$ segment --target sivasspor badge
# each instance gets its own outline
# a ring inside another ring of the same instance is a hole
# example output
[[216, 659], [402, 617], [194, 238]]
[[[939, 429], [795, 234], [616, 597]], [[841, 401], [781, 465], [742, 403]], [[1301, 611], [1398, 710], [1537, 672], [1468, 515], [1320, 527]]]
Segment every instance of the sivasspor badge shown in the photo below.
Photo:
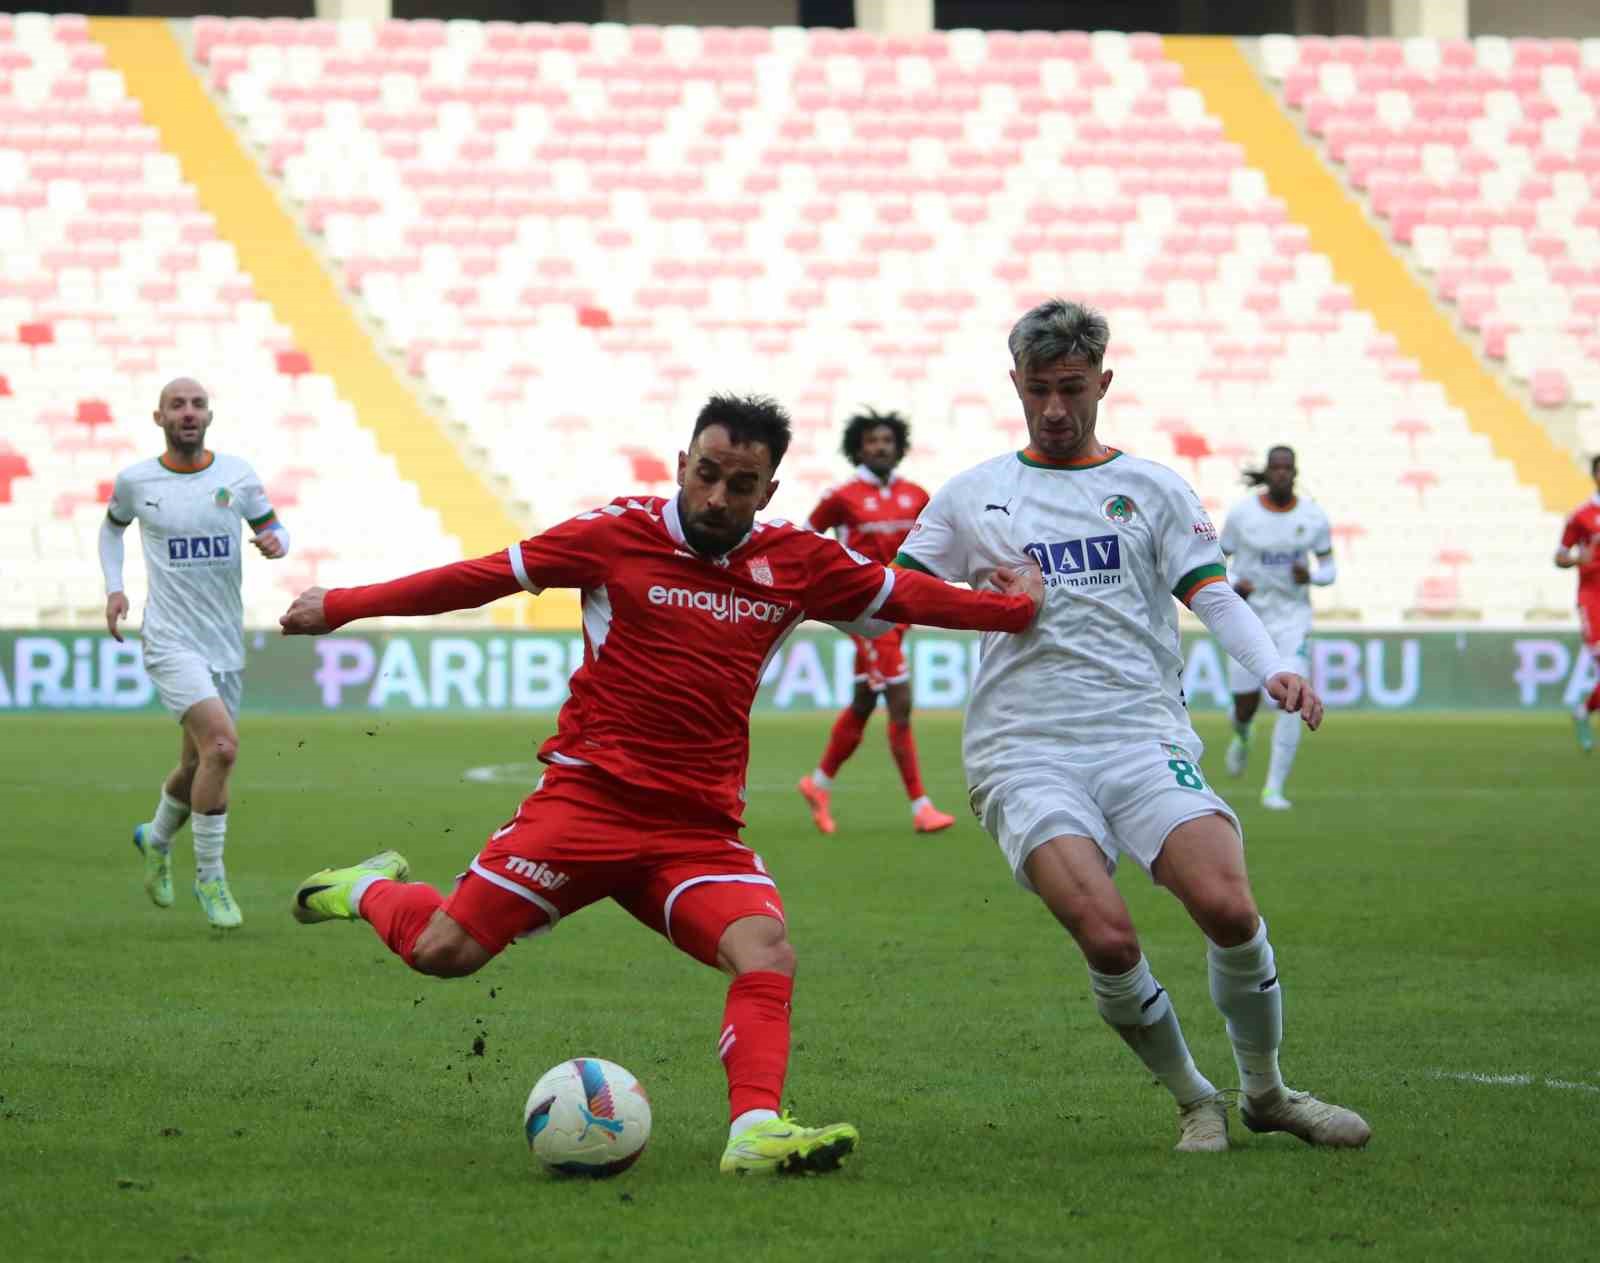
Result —
[[747, 564], [751, 578], [756, 582], [769, 587], [774, 585], [774, 576], [768, 559], [764, 555], [753, 559]]
[[214, 501], [217, 506], [221, 508], [227, 508], [231, 503], [232, 499], [232, 495], [229, 489], [225, 487], [222, 487], [217, 489], [214, 495]]

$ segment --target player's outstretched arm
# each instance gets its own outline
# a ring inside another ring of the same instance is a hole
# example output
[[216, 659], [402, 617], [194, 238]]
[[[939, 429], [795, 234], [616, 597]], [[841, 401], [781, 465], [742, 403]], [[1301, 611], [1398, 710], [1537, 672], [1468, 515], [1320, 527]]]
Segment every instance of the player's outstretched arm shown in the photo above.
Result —
[[1214, 579], [1190, 593], [1187, 604], [1217, 639], [1223, 650], [1261, 680], [1268, 693], [1287, 713], [1298, 713], [1312, 731], [1321, 725], [1324, 705], [1307, 680], [1285, 666], [1275, 645], [1256, 614], [1226, 582]]
[[509, 550], [436, 568], [384, 583], [337, 589], [311, 588], [300, 594], [280, 620], [283, 635], [317, 635], [326, 633], [354, 620], [373, 617], [430, 615], [479, 606], [525, 588], [510, 563]]
[[993, 576], [997, 591], [973, 591], [954, 587], [934, 577], [898, 566], [894, 570], [894, 587], [874, 617], [897, 623], [908, 623], [952, 629], [1013, 632], [1023, 631], [1031, 624], [1044, 600], [1044, 588], [1039, 570], [1033, 565], [1019, 565], [1016, 569], [998, 568]]

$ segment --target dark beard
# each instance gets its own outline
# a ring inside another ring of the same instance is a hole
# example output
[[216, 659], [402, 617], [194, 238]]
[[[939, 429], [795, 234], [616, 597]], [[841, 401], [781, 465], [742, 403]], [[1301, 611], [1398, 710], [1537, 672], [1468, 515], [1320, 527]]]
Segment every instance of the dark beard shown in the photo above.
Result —
[[725, 544], [712, 538], [690, 521], [680, 498], [679, 503], [679, 519], [684, 538], [690, 549], [700, 556], [709, 559], [721, 557], [738, 543], [738, 535], [731, 539]]

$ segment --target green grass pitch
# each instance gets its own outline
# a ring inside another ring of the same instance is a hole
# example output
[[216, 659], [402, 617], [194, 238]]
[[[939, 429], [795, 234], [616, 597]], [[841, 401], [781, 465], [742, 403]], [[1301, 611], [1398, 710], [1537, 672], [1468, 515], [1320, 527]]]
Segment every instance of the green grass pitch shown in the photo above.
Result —
[[[764, 719], [755, 725], [749, 840], [780, 879], [800, 960], [789, 1096], [803, 1120], [856, 1122], [863, 1147], [839, 1175], [802, 1181], [732, 1181], [715, 1171], [725, 1134], [725, 1087], [715, 1052], [725, 982], [606, 904], [512, 950], [473, 978], [445, 983], [410, 974], [363, 925], [295, 925], [289, 895], [306, 872], [396, 845], [420, 878], [445, 885], [517, 803], [525, 785], [463, 781], [466, 768], [529, 762], [549, 719], [245, 718], [227, 859], [246, 925], [227, 939], [210, 932], [188, 890], [193, 852], [180, 838], [177, 906], [160, 912], [145, 901], [129, 829], [147, 815], [177, 746], [174, 726], [158, 719], [9, 718], [0, 724], [4, 873], [0, 889], [0, 1253], [10, 1260], [517, 1259], [1188, 1259], [1593, 1257], [1600, 1214], [1600, 1033], [1592, 991], [1600, 966], [1596, 764], [1577, 754], [1564, 715], [1535, 717], [1337, 717], [1303, 745], [1286, 817], [1255, 807], [1271, 729], [1258, 723], [1255, 766], [1238, 787], [1221, 774], [1222, 720], [1204, 717], [1208, 770], [1243, 815], [1256, 892], [1271, 925], [1285, 989], [1288, 1079], [1366, 1113], [1376, 1136], [1365, 1153], [1325, 1153], [1235, 1127], [1228, 1156], [1176, 1156], [1172, 1106], [1092, 1010], [1081, 960], [1041, 907], [1020, 892], [964, 807], [956, 716], [922, 715], [917, 732], [931, 792], [960, 822], [936, 838], [914, 837], [878, 717], [835, 798], [841, 834], [817, 838], [791, 785], [820, 753], [830, 716]], [[640, 1165], [612, 1182], [560, 1181], [532, 1171], [519, 1126], [526, 1091], [547, 1066], [579, 1052], [611, 1057], [639, 1075], [652, 1095], [656, 1132]], [[1121, 877], [1153, 966], [1174, 997], [1202, 1069], [1233, 1086], [1225, 1034], [1208, 997], [1201, 940], [1174, 901], [1128, 870]]]

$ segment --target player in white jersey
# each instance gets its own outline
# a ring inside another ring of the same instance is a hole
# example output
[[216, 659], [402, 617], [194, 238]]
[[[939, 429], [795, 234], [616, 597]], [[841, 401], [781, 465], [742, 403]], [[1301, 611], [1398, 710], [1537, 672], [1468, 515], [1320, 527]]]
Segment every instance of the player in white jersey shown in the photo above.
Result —
[[1199, 773], [1202, 747], [1185, 710], [1174, 597], [1185, 602], [1286, 711], [1317, 727], [1323, 706], [1305, 679], [1284, 663], [1260, 622], [1228, 584], [1214, 528], [1192, 490], [1174, 471], [1103, 445], [1095, 433], [1098, 405], [1113, 377], [1101, 367], [1110, 332], [1102, 315], [1078, 305], [1051, 301], [1027, 313], [1011, 331], [1012, 377], [1023, 407], [1031, 445], [964, 471], [936, 493], [903, 545], [896, 563], [980, 587], [1000, 568], [1030, 555], [1043, 569], [1047, 596], [1032, 629], [1013, 637], [983, 636], [981, 662], [966, 715], [963, 750], [973, 809], [999, 845], [1018, 883], [1037, 894], [1073, 937], [1086, 959], [1098, 1011], [1177, 1100], [1181, 1151], [1227, 1149], [1227, 1099], [1196, 1069], [1169, 996], [1154, 978], [1111, 874], [1119, 856], [1129, 856], [1178, 898], [1207, 938], [1212, 998], [1224, 1015], [1243, 1089], [1243, 1122], [1254, 1131], [1287, 1131], [1312, 1144], [1355, 1148], [1371, 1133], [1358, 1114], [1286, 1087], [1277, 1066], [1283, 1019], [1278, 970], [1248, 882], [1239, 820]]
[[[1296, 465], [1294, 449], [1282, 445], [1271, 448], [1263, 470], [1245, 472], [1246, 482], [1266, 490], [1241, 500], [1228, 513], [1221, 536], [1221, 549], [1229, 561], [1229, 581], [1262, 621], [1283, 659], [1301, 675], [1309, 677], [1308, 639], [1313, 621], [1308, 584], [1327, 585], [1336, 579], [1329, 520], [1318, 504], [1295, 493]], [[1248, 670], [1230, 658], [1229, 685], [1234, 701], [1234, 735], [1226, 751], [1225, 766], [1231, 776], [1241, 776], [1248, 762], [1250, 726], [1262, 698], [1258, 680]], [[1287, 811], [1292, 805], [1283, 793], [1301, 738], [1301, 725], [1294, 715], [1280, 711], [1275, 720], [1268, 774], [1261, 797], [1264, 808]]]
[[192, 815], [196, 866], [194, 892], [212, 926], [236, 929], [243, 919], [227, 883], [223, 859], [227, 822], [227, 783], [238, 749], [236, 722], [244, 669], [241, 584], [241, 519], [251, 527], [253, 545], [269, 560], [285, 556], [290, 543], [255, 472], [242, 460], [205, 449], [205, 436], [212, 419], [208, 393], [194, 379], [178, 378], [163, 387], [154, 419], [167, 438], [164, 455], [135, 464], [117, 475], [98, 547], [107, 590], [106, 621], [109, 633], [120, 642], [119, 622], [130, 610], [123, 588], [123, 532], [135, 520], [139, 521], [149, 589], [141, 632], [145, 667], [164, 705], [183, 725], [179, 763], [165, 780], [154, 818], [134, 829], [134, 842], [145, 858], [145, 889], [158, 908], [173, 905], [170, 851], [173, 836]]

